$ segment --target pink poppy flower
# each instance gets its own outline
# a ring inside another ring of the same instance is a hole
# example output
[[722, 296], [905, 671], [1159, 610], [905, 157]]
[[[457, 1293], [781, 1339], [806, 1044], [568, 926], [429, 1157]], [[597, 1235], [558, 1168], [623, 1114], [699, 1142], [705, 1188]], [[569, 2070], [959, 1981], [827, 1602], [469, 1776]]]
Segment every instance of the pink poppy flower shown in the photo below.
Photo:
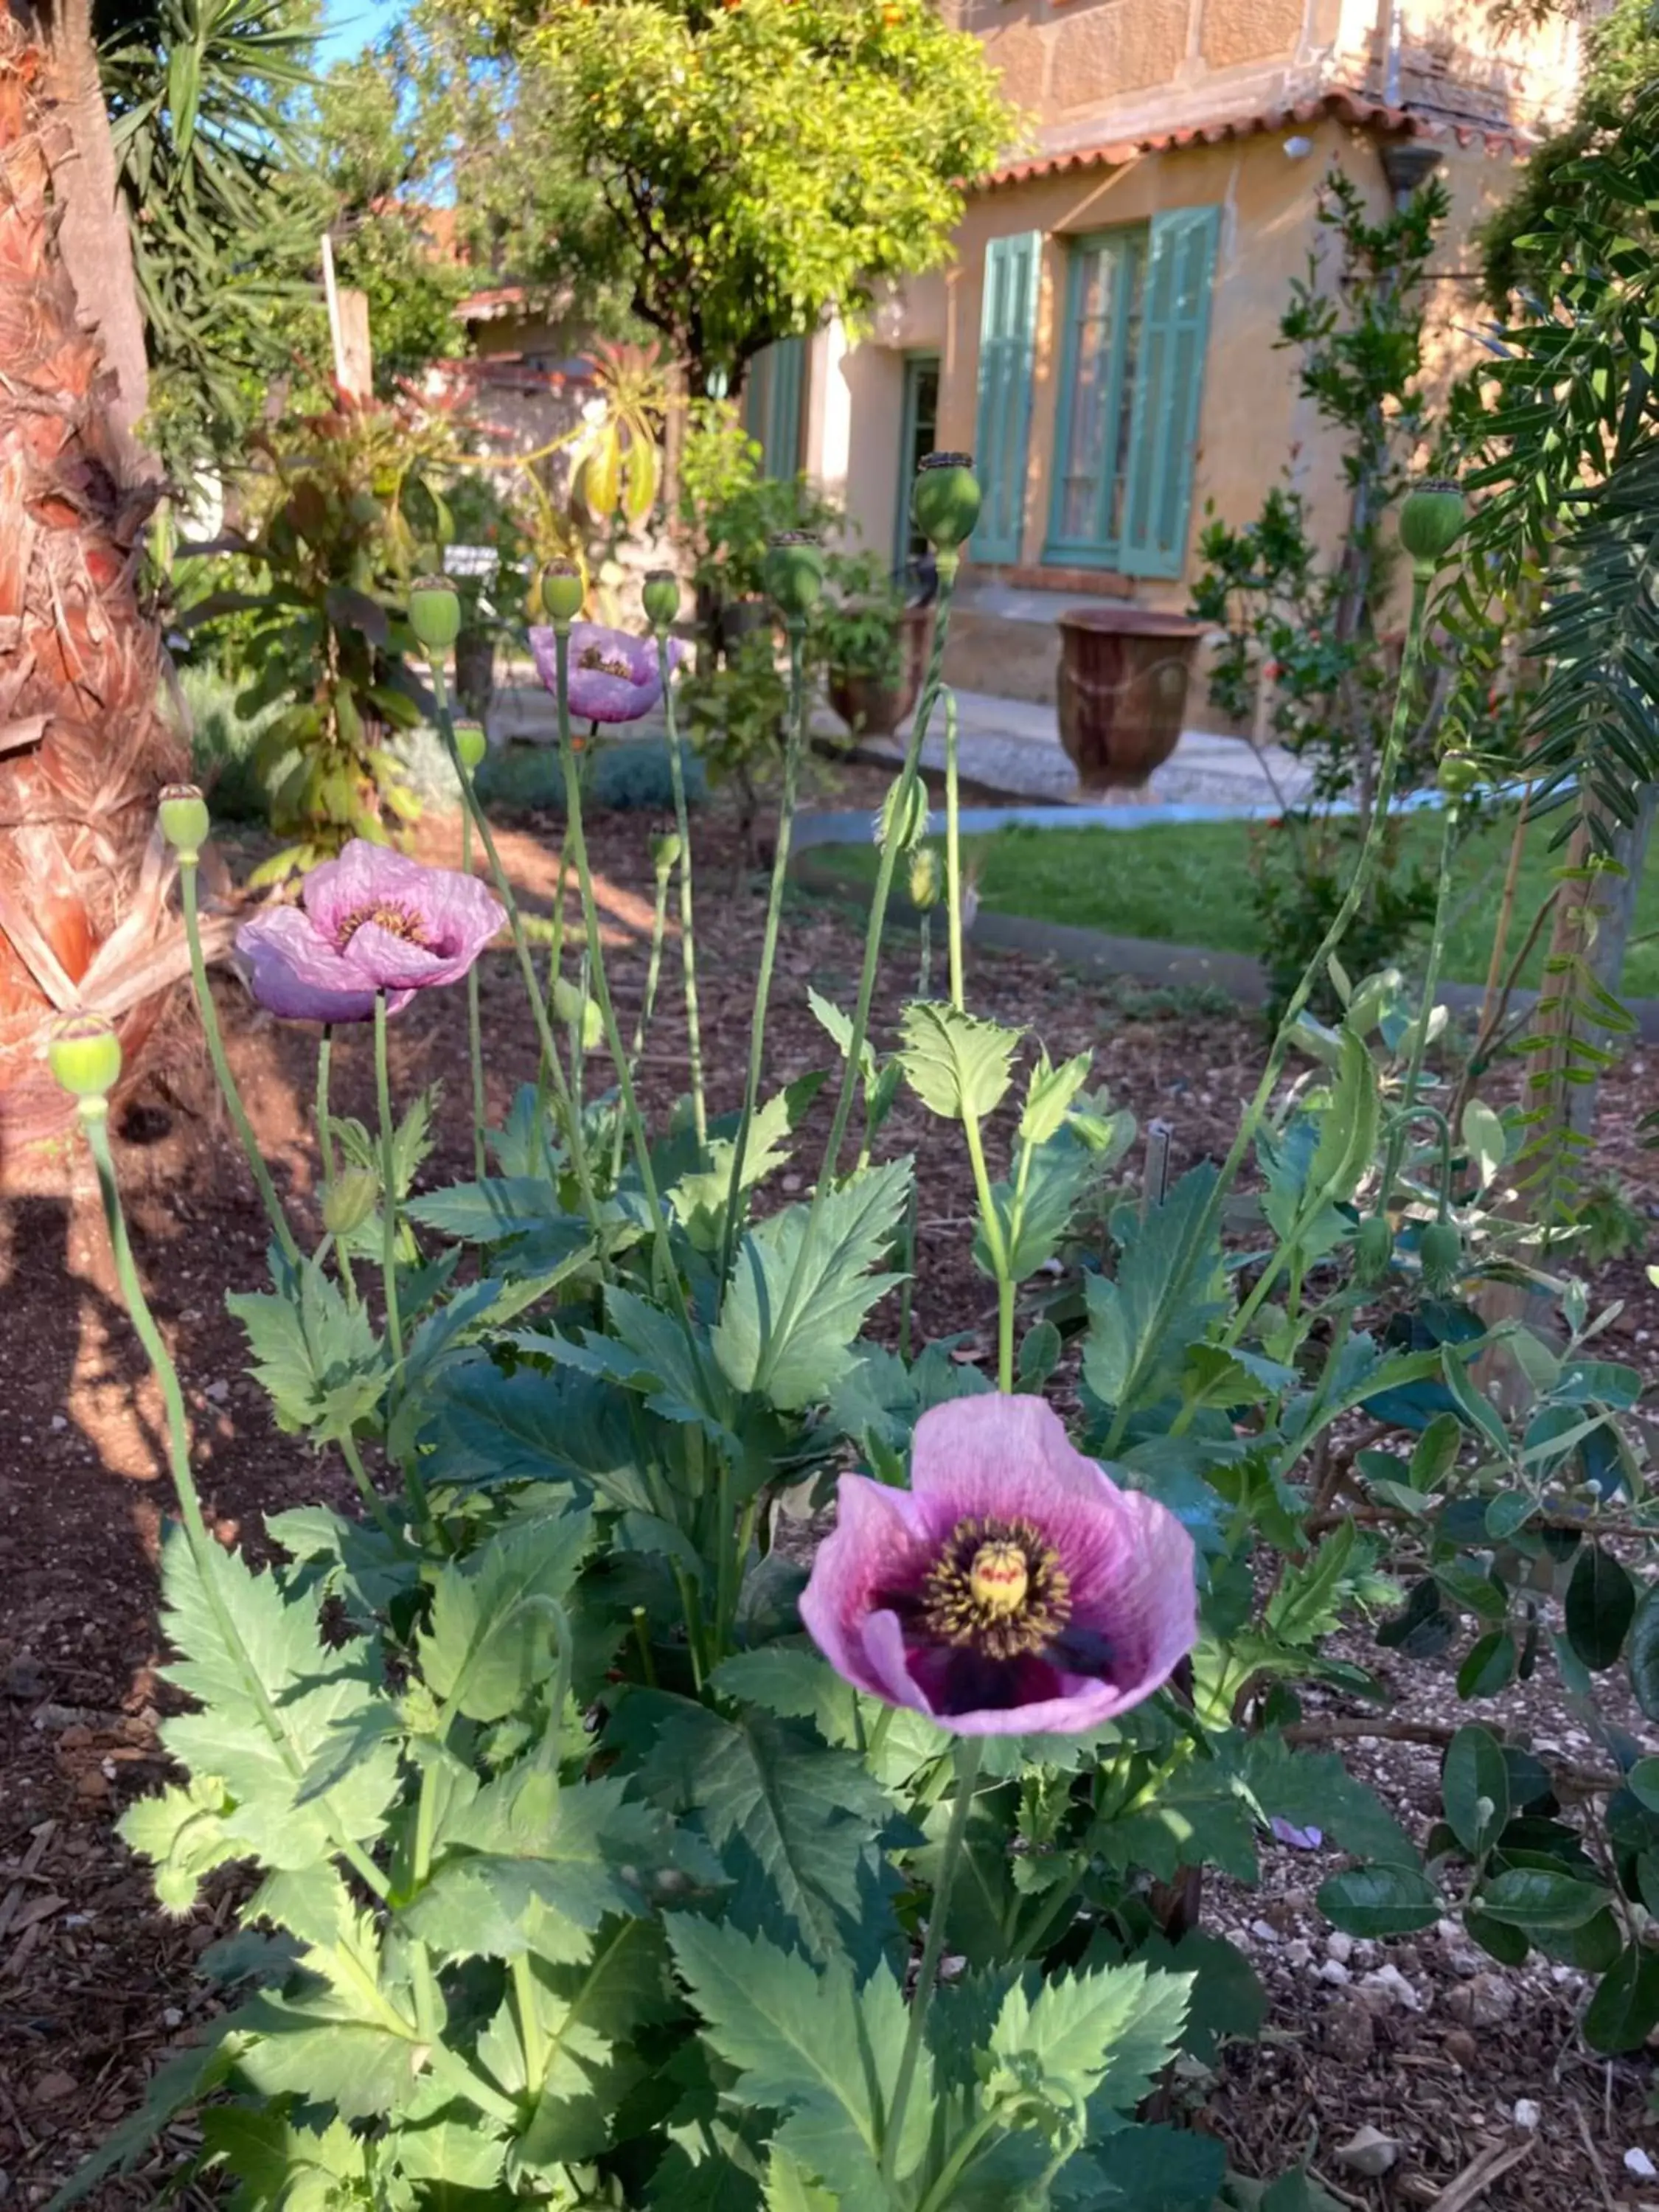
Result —
[[[568, 705], [573, 720], [623, 724], [641, 719], [659, 703], [662, 691], [656, 641], [593, 623], [578, 621], [571, 624], [568, 653]], [[556, 635], [550, 627], [532, 627], [528, 636], [538, 674], [548, 690], [556, 692]], [[668, 641], [668, 658], [671, 672], [685, 659], [687, 648], [680, 640]]]
[[301, 903], [267, 906], [239, 929], [234, 941], [256, 1000], [279, 1017], [334, 1023], [372, 1018], [377, 994], [384, 991], [389, 1014], [401, 1010], [419, 989], [463, 977], [503, 925], [506, 911], [493, 892], [471, 875], [427, 866], [366, 840], [353, 840], [337, 857], [312, 870], [302, 884]]
[[818, 1552], [799, 1610], [817, 1644], [838, 1672], [858, 1688], [966, 1735], [1083, 1732], [1137, 1705], [1158, 1688], [1195, 1642], [1197, 1630], [1193, 1542], [1172, 1513], [1144, 1494], [1123, 1492], [1071, 1444], [1060, 1418], [1036, 1396], [974, 1395], [933, 1407], [916, 1424], [908, 1492], [853, 1474], [840, 1480], [837, 1527]]

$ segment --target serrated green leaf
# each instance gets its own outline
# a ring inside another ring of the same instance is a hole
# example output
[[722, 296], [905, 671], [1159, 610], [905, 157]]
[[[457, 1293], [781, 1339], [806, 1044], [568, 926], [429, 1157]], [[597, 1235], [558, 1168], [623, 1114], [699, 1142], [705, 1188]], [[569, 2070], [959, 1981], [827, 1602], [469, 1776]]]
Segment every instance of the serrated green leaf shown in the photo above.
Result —
[[253, 1359], [250, 1370], [270, 1399], [278, 1425], [289, 1433], [307, 1433], [319, 1442], [340, 1438], [375, 1413], [390, 1378], [384, 1349], [362, 1304], [352, 1305], [315, 1261], [302, 1261], [289, 1292], [231, 1294], [227, 1308], [243, 1325]]
[[1129, 2111], [1144, 2097], [1179, 2044], [1189, 1999], [1190, 1975], [1176, 1973], [1148, 1974], [1144, 1966], [1132, 1965], [1051, 1976], [1044, 1981], [1030, 1972], [1009, 1991], [990, 2038], [985, 2094], [991, 2099], [1036, 2093], [1067, 2114], [1093, 2098], [1102, 2108]]
[[1020, 1142], [1034, 1149], [1047, 1144], [1059, 1131], [1091, 1070], [1092, 1053], [1084, 1052], [1054, 1067], [1044, 1051], [1030, 1075], [1026, 1099], [1017, 1133]]
[[[807, 2174], [852, 2205], [878, 2205], [890, 2192], [881, 2173], [885, 2113], [879, 2100], [895, 2082], [908, 2017], [897, 1985], [885, 1963], [857, 1990], [847, 1964], [836, 1959], [821, 1971], [800, 1957], [730, 1927], [678, 1915], [667, 1931], [677, 1964], [705, 2023], [705, 2035], [718, 2054], [741, 2075], [745, 2101], [787, 2114], [776, 2139]], [[915, 2172], [926, 2151], [932, 2124], [931, 2060], [924, 2050], [890, 2165], [900, 2184]]]
[[591, 1957], [568, 1965], [532, 1961], [532, 1989], [544, 2062], [540, 2089], [530, 2122], [514, 2145], [515, 2172], [525, 2174], [596, 2157], [611, 2145], [614, 2112], [629, 2070], [637, 2069], [629, 2047], [641, 2030], [672, 2019], [679, 2007], [669, 1984], [667, 1949], [660, 1925], [635, 1918], [606, 1923], [598, 1931]]
[[721, 1370], [736, 1389], [763, 1392], [781, 1410], [796, 1411], [824, 1396], [853, 1364], [848, 1347], [870, 1307], [900, 1278], [873, 1272], [889, 1247], [906, 1205], [912, 1164], [907, 1156], [875, 1168], [822, 1197], [807, 1261], [794, 1302], [786, 1310], [787, 1292], [803, 1250], [811, 1209], [794, 1204], [745, 1232], [712, 1346]]
[[[319, 1630], [319, 1591], [285, 1592], [270, 1574], [252, 1575], [240, 1555], [214, 1550], [204, 1563], [218, 1585], [220, 1605], [211, 1603], [197, 1557], [181, 1532], [169, 1536], [163, 1551], [164, 1621], [179, 1657], [167, 1668], [169, 1678], [198, 1703], [200, 1710], [168, 1719], [161, 1731], [167, 1747], [198, 1779], [216, 1777], [225, 1787], [224, 1834], [271, 1868], [301, 1867], [326, 1856], [343, 1841], [366, 1842], [379, 1835], [397, 1790], [397, 1753], [388, 1743], [369, 1751], [333, 1786], [307, 1800], [303, 1790], [316, 1761], [384, 1695], [368, 1670], [362, 1644], [326, 1645]], [[227, 1618], [235, 1629], [234, 1642], [224, 1632]]]
[[935, 1002], [917, 1001], [907, 1006], [901, 1024], [902, 1046], [897, 1056], [909, 1085], [933, 1113], [960, 1121], [968, 1114], [981, 1119], [994, 1111], [1006, 1095], [1011, 1080], [1012, 1058], [1022, 1033]]
[[[665, 1194], [672, 1213], [702, 1249], [713, 1250], [717, 1244], [729, 1197], [736, 1147], [734, 1139], [712, 1137], [708, 1147], [708, 1165], [681, 1176]], [[780, 1093], [759, 1106], [752, 1121], [744, 1155], [741, 1190], [744, 1194], [789, 1159], [792, 1119], [788, 1094]]]
[[550, 1514], [501, 1530], [464, 1561], [446, 1561], [434, 1579], [429, 1630], [422, 1632], [416, 1645], [423, 1679], [434, 1695], [475, 1721], [496, 1721], [516, 1709], [533, 1686], [550, 1674], [556, 1645], [553, 1609], [568, 1595], [591, 1540], [592, 1522], [586, 1510]]
[[623, 1703], [610, 1733], [641, 1753], [636, 1784], [658, 1804], [695, 1821], [733, 1881], [727, 1917], [784, 1941], [798, 1942], [820, 1960], [851, 1948], [878, 1953], [883, 1938], [876, 1843], [894, 1817], [890, 1802], [860, 1759], [843, 1751], [827, 1751], [815, 1730], [757, 1711], [730, 1721], [698, 1705], [659, 1692], [634, 1692]]
[[367, 2189], [369, 2150], [368, 2142], [337, 2118], [319, 2130], [302, 2127], [281, 2108], [256, 2111], [245, 2105], [209, 2106], [201, 2114], [204, 2159], [209, 2168], [222, 2167], [235, 2177], [237, 2212], [275, 2212], [285, 2203], [301, 2206], [311, 2201], [328, 2202], [343, 2188]]
[[131, 1849], [154, 1863], [153, 1881], [159, 1902], [169, 1911], [184, 1913], [195, 1904], [202, 1879], [215, 1867], [248, 1855], [246, 1838], [227, 1835], [223, 1816], [232, 1804], [218, 1777], [193, 1777], [188, 1787], [169, 1786], [158, 1796], [134, 1802], [121, 1817], [118, 1830]]
[[1212, 1231], [1200, 1247], [1197, 1235], [1207, 1212], [1215, 1170], [1206, 1166], [1188, 1171], [1142, 1223], [1122, 1223], [1127, 1239], [1114, 1279], [1091, 1274], [1087, 1287], [1089, 1324], [1083, 1354], [1084, 1380], [1102, 1401], [1118, 1409], [1152, 1402], [1174, 1389], [1185, 1355], [1221, 1308], [1214, 1292], [1220, 1261], [1220, 1249]]
[[565, 1213], [553, 1184], [537, 1176], [490, 1177], [457, 1185], [409, 1200], [404, 1210], [409, 1218], [447, 1237], [490, 1246], [534, 1232], [538, 1237], [563, 1236], [574, 1254], [590, 1241], [586, 1220]]

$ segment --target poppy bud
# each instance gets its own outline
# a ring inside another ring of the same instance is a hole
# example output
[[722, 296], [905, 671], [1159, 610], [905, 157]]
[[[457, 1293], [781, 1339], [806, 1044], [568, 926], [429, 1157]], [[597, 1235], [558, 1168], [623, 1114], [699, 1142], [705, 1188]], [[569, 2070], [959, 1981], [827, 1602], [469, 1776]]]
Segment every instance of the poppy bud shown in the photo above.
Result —
[[787, 626], [799, 624], [810, 616], [821, 597], [823, 577], [823, 561], [821, 543], [814, 534], [804, 532], [788, 532], [772, 536], [762, 566], [765, 588]]
[[469, 777], [474, 775], [485, 757], [488, 748], [486, 735], [482, 724], [470, 720], [455, 722], [454, 735], [458, 754]]
[[1425, 1283], [1433, 1290], [1449, 1287], [1460, 1273], [1463, 1257], [1463, 1242], [1456, 1224], [1443, 1217], [1428, 1224], [1420, 1233], [1419, 1255]]
[[1399, 532], [1401, 544], [1419, 574], [1430, 574], [1443, 558], [1462, 528], [1465, 513], [1462, 494], [1455, 480], [1449, 478], [1424, 478], [1406, 496], [1400, 513]]
[[654, 630], [661, 632], [669, 629], [678, 617], [681, 597], [679, 580], [672, 571], [654, 570], [646, 574], [641, 594], [644, 614]]
[[943, 888], [939, 854], [934, 846], [921, 845], [913, 853], [909, 864], [908, 889], [910, 903], [918, 909], [927, 911], [937, 905]]
[[898, 851], [906, 853], [920, 843], [927, 832], [928, 809], [927, 793], [919, 777], [911, 781], [907, 793], [905, 778], [901, 775], [890, 787], [872, 824], [874, 842], [884, 848], [890, 842], [896, 842]]
[[349, 1236], [369, 1219], [378, 1203], [380, 1193], [379, 1177], [367, 1167], [353, 1166], [345, 1168], [325, 1190], [321, 1207], [325, 1228], [336, 1237]]
[[106, 1018], [91, 1013], [67, 1016], [57, 1024], [48, 1043], [47, 1054], [51, 1073], [62, 1088], [82, 1102], [104, 1099], [118, 1081], [122, 1065], [121, 1045], [113, 1026]]
[[182, 860], [195, 861], [211, 827], [208, 809], [200, 789], [191, 784], [173, 784], [165, 787], [159, 796], [158, 817], [163, 837]]
[[1453, 750], [1444, 754], [1438, 764], [1436, 778], [1440, 789], [1449, 799], [1457, 800], [1468, 795], [1480, 779], [1480, 766], [1474, 757], [1467, 751]]
[[419, 579], [410, 588], [408, 611], [409, 623], [418, 643], [428, 655], [445, 653], [455, 644], [461, 625], [460, 598], [447, 580], [439, 575]]
[[1393, 1228], [1385, 1216], [1376, 1214], [1361, 1222], [1353, 1238], [1355, 1274], [1361, 1284], [1372, 1286], [1382, 1281], [1388, 1273], [1394, 1250]]
[[936, 550], [954, 551], [969, 538], [979, 517], [982, 493], [973, 471], [972, 455], [942, 452], [927, 454], [921, 462], [912, 495], [912, 514], [917, 526]]
[[678, 831], [670, 831], [653, 836], [651, 842], [651, 850], [653, 869], [658, 875], [665, 876], [675, 867], [680, 857], [681, 845]]
[[556, 626], [568, 623], [580, 616], [586, 597], [580, 569], [569, 560], [557, 559], [545, 562], [540, 573], [539, 589], [543, 610]]

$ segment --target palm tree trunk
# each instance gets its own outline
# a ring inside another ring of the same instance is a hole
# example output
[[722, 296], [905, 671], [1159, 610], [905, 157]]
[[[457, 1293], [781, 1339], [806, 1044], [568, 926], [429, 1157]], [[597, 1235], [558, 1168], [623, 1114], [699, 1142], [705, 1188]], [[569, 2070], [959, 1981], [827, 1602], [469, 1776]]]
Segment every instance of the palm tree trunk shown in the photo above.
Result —
[[[137, 597], [141, 538], [155, 493], [132, 476], [124, 401], [60, 249], [74, 210], [58, 193], [72, 170], [74, 111], [56, 106], [52, 89], [73, 74], [9, 15], [0, 15], [0, 1181], [19, 1171], [19, 1152], [70, 1118], [42, 1063], [42, 1046], [54, 1018], [69, 1008], [102, 1011], [120, 1027], [130, 1079], [142, 1072], [143, 1048], [182, 963], [177, 930], [168, 918], [166, 856], [153, 834], [158, 788], [185, 769], [179, 742], [161, 714], [164, 647]], [[98, 281], [98, 318], [119, 340], [130, 262], [119, 262]]]

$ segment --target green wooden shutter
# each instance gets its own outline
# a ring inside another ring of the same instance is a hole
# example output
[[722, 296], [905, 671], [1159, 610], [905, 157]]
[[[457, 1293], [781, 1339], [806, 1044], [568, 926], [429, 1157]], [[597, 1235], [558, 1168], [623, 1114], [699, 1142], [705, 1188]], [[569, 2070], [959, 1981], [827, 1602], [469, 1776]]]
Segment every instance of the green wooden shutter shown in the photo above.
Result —
[[799, 471], [802, 403], [806, 363], [805, 340], [798, 336], [775, 342], [753, 358], [745, 384], [743, 407], [744, 427], [763, 447], [763, 467], [769, 477], [791, 478]]
[[974, 558], [985, 562], [1017, 562], [1022, 544], [1042, 234], [1032, 232], [992, 240], [987, 246], [978, 374], [975, 461], [983, 495], [981, 513], [970, 544]]
[[1178, 577], [1184, 560], [1219, 209], [1202, 207], [1162, 214], [1152, 220], [1133, 403], [1120, 559], [1124, 572], [1136, 575]]

